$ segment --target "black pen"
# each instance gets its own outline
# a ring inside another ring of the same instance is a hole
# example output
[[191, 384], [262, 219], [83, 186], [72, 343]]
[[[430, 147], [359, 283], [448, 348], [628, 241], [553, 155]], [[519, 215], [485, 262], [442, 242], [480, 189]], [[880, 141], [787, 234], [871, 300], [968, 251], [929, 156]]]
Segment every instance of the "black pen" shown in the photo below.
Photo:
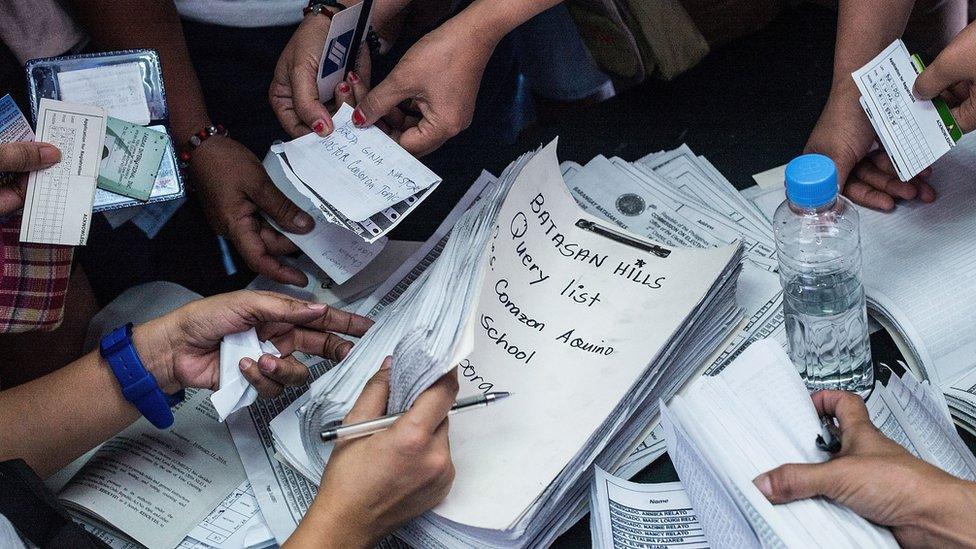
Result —
[[839, 428], [834, 423], [833, 418], [825, 416], [820, 416], [823, 432], [823, 434], [816, 436], [816, 446], [821, 450], [833, 454], [838, 453], [841, 449], [841, 436]]

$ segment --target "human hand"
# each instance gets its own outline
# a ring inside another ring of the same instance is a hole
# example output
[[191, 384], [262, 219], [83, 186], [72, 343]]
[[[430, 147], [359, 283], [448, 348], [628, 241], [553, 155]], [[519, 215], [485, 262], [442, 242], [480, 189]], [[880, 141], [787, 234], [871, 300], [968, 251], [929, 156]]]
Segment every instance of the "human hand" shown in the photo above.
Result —
[[[269, 91], [269, 102], [283, 128], [291, 137], [299, 137], [313, 131], [322, 136], [328, 135], [335, 129], [329, 108], [320, 101], [317, 84], [318, 68], [331, 24], [329, 17], [317, 15], [305, 17], [279, 57]], [[347, 89], [351, 81], [368, 89], [371, 69], [369, 49], [364, 43], [361, 48], [355, 71], [350, 73], [351, 79], [347, 78]], [[342, 102], [337, 94], [335, 104]]]
[[837, 417], [842, 436], [842, 450], [827, 462], [815, 464], [786, 464], [761, 475], [753, 482], [772, 503], [778, 504], [821, 495], [842, 504], [872, 522], [890, 527], [901, 545], [912, 546], [967, 542], [972, 545], [976, 538], [970, 515], [976, 498], [976, 485], [957, 478], [915, 457], [902, 447], [882, 434], [871, 422], [864, 402], [855, 394], [842, 391], [819, 391], [812, 396], [818, 414]]
[[[298, 530], [288, 543], [303, 547], [308, 540], [326, 541], [333, 547], [372, 547], [383, 537], [405, 522], [432, 508], [448, 494], [455, 475], [449, 447], [447, 413], [454, 404], [458, 389], [456, 370], [444, 376], [419, 396], [413, 406], [388, 429], [368, 437], [338, 442], [329, 459], [317, 497]], [[363, 421], [386, 414], [391, 358], [387, 357], [380, 369], [366, 385], [346, 419], [345, 424]], [[322, 540], [322, 532], [328, 532], [328, 540]]]
[[282, 194], [270, 179], [260, 161], [243, 145], [227, 137], [215, 136], [205, 141], [193, 152], [191, 171], [202, 199], [203, 206], [211, 225], [219, 234], [226, 235], [252, 270], [281, 283], [304, 286], [308, 279], [300, 270], [283, 264], [277, 257], [297, 251], [297, 247], [262, 218], [260, 213], [264, 212], [286, 231], [303, 234], [314, 227], [314, 220]]
[[[489, 32], [472, 32], [465, 21], [455, 17], [426, 35], [410, 48], [387, 77], [376, 85], [360, 102], [353, 114], [353, 123], [360, 127], [371, 125], [381, 120], [389, 126], [391, 134], [404, 149], [418, 156], [432, 152], [449, 139], [469, 126], [473, 115], [475, 102], [484, 70], [498, 39]], [[411, 110], [419, 112], [419, 119], [414, 113], [401, 111], [397, 106], [409, 100]]]
[[838, 173], [838, 183], [843, 194], [859, 205], [886, 211], [894, 209], [896, 199], [912, 200], [916, 198], [927, 203], [935, 200], [935, 191], [926, 181], [929, 170], [924, 171], [909, 182], [904, 182], [900, 180], [887, 154], [881, 149], [871, 151], [877, 139], [870, 122], [858, 102], [859, 93], [853, 82], [836, 85], [831, 92], [828, 102], [806, 144], [805, 152], [815, 152], [823, 154], [834, 160]]
[[[19, 142], [0, 143], [0, 172], [11, 172], [15, 173], [35, 171], [46, 168], [58, 163], [62, 157], [60, 151], [53, 145], [41, 142], [23, 141]], [[0, 216], [8, 215], [20, 209], [24, 203], [27, 181], [26, 177], [17, 177], [8, 184], [0, 184]]]
[[255, 328], [261, 341], [270, 340], [283, 355], [279, 358], [266, 354], [256, 362], [249, 358], [242, 359], [240, 365], [243, 376], [263, 397], [276, 396], [284, 386], [302, 384], [308, 377], [308, 369], [291, 355], [295, 350], [338, 361], [347, 355], [353, 344], [338, 335], [362, 336], [373, 323], [369, 319], [325, 305], [301, 301], [276, 293], [243, 290], [194, 301], [168, 314], [136, 327], [133, 333], [133, 342], [164, 393], [171, 394], [185, 387], [198, 387], [216, 390], [219, 386], [220, 363], [219, 350], [223, 336]]
[[930, 65], [920, 74], [915, 83], [914, 92], [919, 98], [929, 100], [941, 95], [950, 106], [954, 118], [963, 132], [968, 132], [976, 128], [976, 98], [972, 95], [976, 87], [976, 24], [970, 24], [950, 42]]

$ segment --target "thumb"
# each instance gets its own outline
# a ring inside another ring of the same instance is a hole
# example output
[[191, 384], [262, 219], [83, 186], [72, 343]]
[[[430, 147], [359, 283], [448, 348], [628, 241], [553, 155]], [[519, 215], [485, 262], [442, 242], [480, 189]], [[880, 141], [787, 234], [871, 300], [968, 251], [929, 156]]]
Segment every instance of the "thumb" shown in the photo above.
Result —
[[314, 221], [312, 217], [289, 199], [279, 190], [266, 174], [261, 173], [262, 177], [251, 193], [251, 198], [261, 211], [267, 214], [281, 227], [286, 231], [299, 234], [308, 233], [314, 226]]
[[391, 74], [368, 93], [359, 103], [352, 116], [352, 121], [356, 127], [366, 127], [374, 124], [381, 118], [393, 110], [397, 105], [411, 96], [404, 88], [395, 84], [396, 80]]
[[12, 142], [8, 143], [0, 143], [0, 171], [19, 172], [28, 172], [46, 168], [58, 163], [61, 158], [61, 152], [54, 146], [46, 143], [36, 142]]
[[834, 487], [838, 485], [836, 477], [838, 470], [836, 461], [828, 461], [823, 463], [809, 464], [786, 464], [758, 476], [752, 481], [756, 486], [771, 503], [778, 504], [819, 496], [832, 497]]
[[367, 382], [352, 408], [344, 420], [345, 424], [355, 423], [379, 417], [386, 413], [389, 393], [390, 368], [392, 364], [392, 357], [387, 356], [384, 360], [380, 369]]
[[914, 87], [914, 92], [917, 97], [926, 100], [932, 99], [957, 82], [968, 80], [972, 71], [957, 39], [948, 45], [925, 70], [923, 70], [916, 80]]

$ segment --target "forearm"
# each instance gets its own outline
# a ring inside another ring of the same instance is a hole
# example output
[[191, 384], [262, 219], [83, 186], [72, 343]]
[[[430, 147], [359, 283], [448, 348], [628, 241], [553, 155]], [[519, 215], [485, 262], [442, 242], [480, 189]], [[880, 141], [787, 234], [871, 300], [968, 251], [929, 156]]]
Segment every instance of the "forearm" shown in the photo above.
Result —
[[[26, 384], [0, 392], [0, 460], [23, 458], [40, 476], [46, 476], [60, 469], [78, 457], [116, 434], [140, 417], [140, 412], [126, 400], [112, 369], [96, 350], [56, 371]], [[163, 334], [164, 330], [150, 323], [134, 328], [132, 339], [143, 365], [155, 378], [164, 392], [172, 394], [181, 388], [173, 376], [172, 351]]]
[[838, 22], [833, 77], [833, 90], [844, 89], [856, 94], [856, 88], [850, 74], [863, 66], [897, 38], [902, 36], [913, 8], [914, 0], [841, 0], [838, 7]]
[[295, 531], [282, 546], [283, 549], [367, 549], [375, 546], [379, 540], [358, 522], [363, 517], [341, 517], [337, 516], [342, 508], [341, 502], [329, 501], [329, 494], [325, 492], [326, 488], [320, 486], [320, 490], [308, 511]]
[[93, 46], [101, 50], [116, 50], [134, 48], [154, 48], [159, 52], [170, 112], [170, 123], [174, 139], [179, 144], [185, 143], [193, 133], [210, 124], [201, 89], [187, 51], [179, 16], [172, 2], [165, 0], [144, 1], [140, 0], [70, 0], [76, 16], [92, 37]]
[[50, 374], [31, 382], [0, 392], [0, 460], [23, 458], [40, 476], [46, 476], [60, 469], [85, 452], [117, 433], [136, 419], [140, 414], [125, 399], [111, 369], [96, 351]]
[[476, 0], [454, 18], [462, 18], [475, 34], [482, 36], [495, 43], [517, 27], [538, 14], [560, 3], [563, 0]]

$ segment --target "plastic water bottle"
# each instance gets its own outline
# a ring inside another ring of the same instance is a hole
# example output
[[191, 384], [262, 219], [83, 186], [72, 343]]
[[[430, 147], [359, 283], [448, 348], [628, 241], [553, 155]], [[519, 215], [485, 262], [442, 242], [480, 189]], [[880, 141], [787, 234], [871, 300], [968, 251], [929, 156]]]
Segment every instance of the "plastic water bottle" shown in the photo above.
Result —
[[858, 213], [852, 204], [838, 193], [837, 172], [834, 162], [822, 154], [805, 154], [790, 162], [785, 173], [787, 199], [777, 209], [773, 222], [781, 283], [784, 291], [784, 313], [791, 358], [810, 390], [837, 389], [854, 391], [866, 395], [874, 385], [864, 289], [861, 280], [861, 255]]

